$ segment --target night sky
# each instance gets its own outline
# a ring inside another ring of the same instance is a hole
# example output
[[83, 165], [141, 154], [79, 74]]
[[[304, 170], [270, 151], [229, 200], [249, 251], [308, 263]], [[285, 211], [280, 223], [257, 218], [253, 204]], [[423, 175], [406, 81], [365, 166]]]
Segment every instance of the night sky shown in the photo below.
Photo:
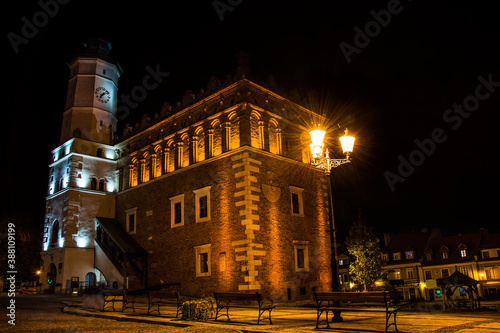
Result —
[[[196, 94], [214, 74], [221, 80], [235, 74], [238, 52], [248, 53], [253, 77], [259, 83], [269, 82], [272, 75], [284, 96], [300, 96], [304, 106], [329, 117], [334, 128], [348, 126], [356, 141], [352, 164], [342, 166], [332, 172], [337, 227], [344, 236], [360, 210], [366, 222], [379, 234], [417, 231], [424, 227], [442, 227], [444, 234], [472, 232], [483, 226], [499, 233], [500, 226], [497, 214], [499, 175], [498, 134], [500, 90], [500, 31], [497, 7], [472, 1], [266, 1], [245, 0], [140, 2], [74, 1], [63, 4], [47, 0], [49, 14], [43, 14], [44, 0], [19, 3], [4, 11], [3, 34], [3, 69], [2, 112], [4, 152], [2, 166], [7, 199], [2, 201], [2, 214], [30, 216], [34, 228], [41, 229], [44, 213], [50, 151], [58, 146], [68, 78], [68, 63], [83, 49], [82, 42], [89, 37], [101, 37], [112, 43], [111, 57], [119, 62], [124, 71], [119, 83], [119, 93], [128, 93], [145, 78], [147, 66], [170, 73], [124, 121], [134, 124], [144, 113], [157, 114], [165, 101], [175, 105], [188, 89]], [[338, 128], [328, 134], [333, 143], [342, 134]], [[39, 26], [29, 30], [35, 21]]]

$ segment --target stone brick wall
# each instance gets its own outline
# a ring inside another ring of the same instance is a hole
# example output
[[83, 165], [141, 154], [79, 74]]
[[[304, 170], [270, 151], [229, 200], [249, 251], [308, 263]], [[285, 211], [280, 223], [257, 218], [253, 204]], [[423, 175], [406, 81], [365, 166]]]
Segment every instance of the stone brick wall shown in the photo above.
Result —
[[[327, 289], [331, 280], [326, 191], [323, 174], [308, 165], [250, 147], [243, 147], [223, 154], [217, 157], [164, 175], [154, 180], [124, 191], [117, 195], [116, 217], [125, 228], [125, 210], [137, 207], [137, 232], [132, 235], [149, 254], [148, 286], [170, 282], [181, 282], [181, 293], [195, 296], [208, 295], [213, 291], [239, 291], [259, 290], [269, 297], [279, 300], [310, 298], [313, 287]], [[195, 222], [194, 190], [211, 186], [211, 220], [206, 222]], [[196, 277], [195, 246], [210, 244], [211, 276]], [[295, 272], [294, 240], [308, 242], [309, 272]], [[184, 193], [184, 226], [172, 228], [170, 198]], [[304, 216], [291, 216], [290, 186], [303, 188]], [[300, 295], [300, 287], [306, 295]]]

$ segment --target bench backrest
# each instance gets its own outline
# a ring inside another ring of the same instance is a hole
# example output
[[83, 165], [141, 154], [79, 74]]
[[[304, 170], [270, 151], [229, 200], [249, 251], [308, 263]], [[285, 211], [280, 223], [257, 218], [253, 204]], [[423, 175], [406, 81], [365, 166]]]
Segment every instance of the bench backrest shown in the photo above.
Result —
[[249, 293], [229, 292], [214, 292], [214, 296], [217, 302], [222, 301], [257, 301], [260, 303], [262, 300], [262, 295], [259, 293]]
[[314, 297], [316, 302], [330, 301], [349, 302], [357, 303], [358, 302], [364, 302], [387, 303], [389, 300], [386, 293], [378, 291], [376, 292], [320, 292], [314, 293]]
[[125, 291], [122, 289], [111, 289], [109, 290], [105, 290], [101, 293], [105, 296], [125, 296]]
[[179, 300], [180, 298], [179, 292], [175, 291], [169, 291], [162, 290], [158, 291], [148, 291], [148, 298], [151, 299], [155, 298], [164, 299], [175, 299]]

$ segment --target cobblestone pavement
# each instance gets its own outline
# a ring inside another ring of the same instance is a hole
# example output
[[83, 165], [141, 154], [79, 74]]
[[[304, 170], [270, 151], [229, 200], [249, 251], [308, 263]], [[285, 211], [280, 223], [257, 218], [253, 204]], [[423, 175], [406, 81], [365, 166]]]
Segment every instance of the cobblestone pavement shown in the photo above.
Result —
[[[346, 312], [341, 315], [345, 318], [343, 323], [332, 323], [330, 329], [315, 329], [316, 313], [313, 308], [277, 307], [273, 313], [273, 325], [266, 324], [256, 325], [257, 314], [255, 310], [246, 310], [235, 309], [230, 311], [232, 322], [219, 321], [199, 322], [186, 321], [175, 318], [175, 308], [165, 306], [161, 315], [147, 315], [147, 305], [144, 300], [139, 300], [136, 307], [137, 311], [113, 312], [81, 309], [81, 297], [75, 297], [55, 295], [18, 295], [16, 299], [16, 326], [7, 324], [8, 318], [5, 313], [10, 298], [0, 295], [1, 320], [0, 331], [5, 332], [152, 332], [184, 332], [188, 333], [217, 332], [227, 333], [238, 332], [242, 333], [267, 332], [383, 332], [385, 327], [385, 319], [383, 314], [370, 313]], [[400, 311], [397, 317], [397, 324], [400, 332], [468, 333], [500, 333], [500, 314], [495, 311], [478, 312]], [[392, 326], [389, 331], [395, 331]]]

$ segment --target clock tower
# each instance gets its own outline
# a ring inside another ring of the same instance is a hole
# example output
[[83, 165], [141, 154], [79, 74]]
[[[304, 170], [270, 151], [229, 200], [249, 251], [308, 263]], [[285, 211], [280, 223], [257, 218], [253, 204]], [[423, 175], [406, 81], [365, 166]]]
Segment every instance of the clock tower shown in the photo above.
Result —
[[[93, 39], [85, 43], [86, 51], [70, 63], [68, 89], [59, 146], [54, 149], [49, 167], [49, 181], [47, 194], [42, 254], [43, 262], [41, 278], [49, 292], [57, 291], [55, 286], [61, 286], [61, 292], [67, 292], [82, 283], [88, 284], [101, 278], [101, 272], [94, 267], [97, 256], [94, 244], [95, 234], [95, 217], [114, 218], [116, 185], [116, 157], [113, 137], [117, 127], [116, 109], [117, 103], [118, 78], [122, 72], [120, 66], [108, 56], [111, 47], [109, 43], [101, 39]], [[116, 274], [106, 276], [111, 280], [117, 280]]]
[[93, 39], [85, 43], [86, 52], [78, 57], [69, 65], [70, 73], [66, 105], [63, 120], [60, 142], [61, 144], [74, 137], [78, 137], [87, 140], [107, 144], [112, 144], [114, 134], [117, 128], [117, 120], [116, 116], [117, 102], [118, 78], [122, 72], [120, 66], [108, 56], [111, 47], [109, 43], [101, 39]]

